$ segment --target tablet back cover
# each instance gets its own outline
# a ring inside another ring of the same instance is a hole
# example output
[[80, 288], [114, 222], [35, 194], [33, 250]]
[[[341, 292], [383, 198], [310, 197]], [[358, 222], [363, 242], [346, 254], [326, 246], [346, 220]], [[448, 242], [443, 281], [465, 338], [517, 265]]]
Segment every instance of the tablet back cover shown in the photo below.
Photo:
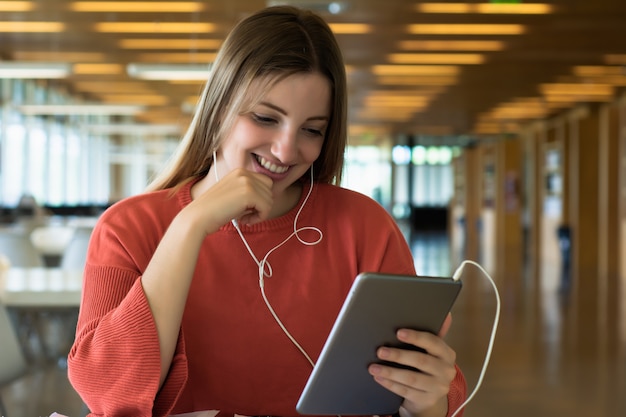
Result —
[[379, 361], [376, 356], [376, 349], [383, 345], [403, 347], [394, 334], [401, 327], [438, 333], [461, 288], [461, 283], [450, 278], [409, 276], [371, 273], [363, 273], [356, 278], [325, 344], [315, 367], [303, 391], [296, 408], [300, 414], [379, 415], [396, 413], [401, 404], [402, 398], [380, 386], [367, 371], [368, 365]]

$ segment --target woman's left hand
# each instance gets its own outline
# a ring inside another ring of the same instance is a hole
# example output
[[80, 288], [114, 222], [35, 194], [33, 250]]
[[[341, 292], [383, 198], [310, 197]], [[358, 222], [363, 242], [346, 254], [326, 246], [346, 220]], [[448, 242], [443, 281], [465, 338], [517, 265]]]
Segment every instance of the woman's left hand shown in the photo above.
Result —
[[420, 371], [410, 370], [377, 364], [370, 365], [369, 372], [379, 384], [404, 398], [401, 410], [407, 412], [413, 416], [434, 416], [445, 417], [447, 410], [447, 396], [450, 385], [456, 374], [456, 353], [443, 339], [451, 324], [451, 316], [449, 313], [438, 336], [430, 333], [406, 329], [400, 329], [397, 333], [398, 340], [405, 343], [421, 348], [424, 352], [386, 347], [380, 347], [376, 354], [380, 360], [396, 363], [414, 368]]

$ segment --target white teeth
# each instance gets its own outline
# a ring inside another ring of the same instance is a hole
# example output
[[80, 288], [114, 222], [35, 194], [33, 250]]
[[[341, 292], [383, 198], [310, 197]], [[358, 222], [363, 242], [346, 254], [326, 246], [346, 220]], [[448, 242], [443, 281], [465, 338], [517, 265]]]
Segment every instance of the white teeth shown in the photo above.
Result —
[[274, 164], [262, 157], [257, 155], [256, 158], [260, 165], [261, 165], [266, 169], [274, 173], [281, 174], [287, 171], [289, 167], [283, 166], [278, 166]]

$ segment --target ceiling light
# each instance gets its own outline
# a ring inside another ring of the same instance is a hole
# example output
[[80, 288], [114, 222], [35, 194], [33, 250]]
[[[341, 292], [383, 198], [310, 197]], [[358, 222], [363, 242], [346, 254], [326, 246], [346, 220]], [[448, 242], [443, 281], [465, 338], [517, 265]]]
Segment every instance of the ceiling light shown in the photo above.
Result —
[[132, 63], [127, 66], [127, 72], [129, 76], [142, 79], [153, 80], [207, 80], [210, 70], [210, 66], [205, 64], [189, 65], [172, 65], [142, 64]]
[[119, 64], [99, 63], [78, 63], [73, 65], [73, 70], [74, 74], [81, 75], [108, 75], [123, 74], [123, 66]]
[[398, 42], [399, 49], [409, 51], [425, 50], [426, 51], [499, 51], [504, 49], [505, 43], [501, 41], [489, 40], [474, 40], [470, 41], [458, 40], [406, 40]]
[[206, 5], [201, 2], [187, 2], [189, 1], [173, 2], [121, 1], [75, 1], [69, 4], [69, 9], [73, 11], [80, 12], [146, 12], [155, 13], [160, 12], [175, 13], [179, 12], [186, 13], [193, 13], [202, 11], [206, 9]]
[[614, 87], [608, 84], [586, 83], [548, 83], [540, 85], [540, 90], [543, 94], [548, 95], [579, 96], [605, 96], [612, 95], [614, 91]]
[[423, 13], [453, 14], [470, 13], [473, 7], [469, 4], [465, 3], [420, 3], [415, 6], [416, 11]]
[[581, 102], [606, 102], [612, 100], [615, 92], [615, 86], [609, 84], [591, 83], [549, 83], [547, 84], [540, 84], [539, 88], [543, 96], [543, 100], [549, 103], [567, 103], [571, 104]]
[[9, 61], [0, 62], [0, 78], [11, 79], [47, 79], [66, 78], [70, 73], [70, 64], [61, 63], [22, 62]]
[[459, 71], [459, 66], [443, 65], [377, 65], [372, 68], [373, 73], [380, 76], [385, 75], [426, 75], [445, 76], [458, 75]]
[[142, 111], [145, 107], [138, 105], [114, 105], [92, 104], [86, 103], [84, 104], [76, 104], [24, 105], [16, 106], [17, 110], [26, 115], [113, 115], [132, 115]]
[[614, 86], [626, 86], [626, 72], [622, 66], [595, 66], [591, 65], [587, 66], [583, 65], [584, 66], [575, 66], [572, 70], [573, 75], [557, 77], [556, 83], [575, 84], [585, 83], [600, 84], [606, 84]]
[[210, 62], [214, 61], [217, 54], [216, 52], [173, 52], [171, 53], [145, 53], [136, 55], [136, 60], [143, 62], [159, 62], [182, 63], [198, 62], [196, 63]]
[[121, 39], [118, 43], [118, 47], [125, 49], [156, 49], [160, 50], [171, 49], [198, 50], [214, 50], [219, 48], [222, 42], [221, 40], [215, 39]]
[[195, 88], [196, 88], [198, 84], [204, 83], [206, 80], [206, 78], [200, 78], [198, 79], [190, 79], [178, 80], [180, 79], [166, 80], [172, 85], [191, 86]]
[[23, 12], [30, 11], [34, 9], [34, 2], [30, 1], [0, 1], [0, 11], [5, 12]]
[[110, 94], [98, 94], [98, 99], [103, 102], [112, 104], [133, 103], [142, 103], [143, 105], [156, 106], [161, 106], [167, 104], [169, 101], [168, 97], [162, 95], [156, 94], [123, 94], [114, 93]]
[[21, 61], [52, 62], [102, 62], [106, 60], [106, 55], [101, 52], [78, 52], [46, 51], [25, 51], [17, 50], [12, 55], [13, 59]]
[[63, 32], [65, 29], [65, 24], [60, 22], [31, 21], [0, 21], [0, 32], [22, 33], [26, 32], [33, 33]]
[[389, 110], [399, 107], [403, 108], [405, 107], [422, 106], [428, 103], [432, 99], [429, 97], [424, 96], [420, 97], [391, 97], [383, 98], [373, 97], [369, 97], [365, 99], [364, 104], [369, 107], [378, 107], [385, 108]]
[[373, 119], [385, 121], [408, 121], [415, 113], [424, 109], [406, 109], [403, 111], [399, 111], [398, 109], [394, 109], [386, 111], [383, 109], [368, 109], [360, 110], [357, 115], [358, 119], [365, 120], [369, 120]]
[[547, 94], [543, 97], [547, 103], [552, 104], [557, 103], [564, 107], [570, 106], [576, 103], [601, 102], [609, 102], [613, 100], [613, 95], [595, 95], [591, 96], [587, 95], [557, 95]]
[[438, 35], [515, 35], [525, 33], [526, 29], [524, 25], [516, 24], [410, 24], [407, 29], [408, 33], [421, 35], [425, 34]]
[[626, 86], [626, 76], [622, 75], [621, 76], [617, 75], [613, 76], [606, 76], [598, 77], [594, 79], [594, 82], [608, 84], [615, 86], [619, 86], [621, 87]]
[[481, 3], [473, 5], [476, 13], [489, 14], [549, 14], [554, 12], [554, 6], [549, 4], [537, 3], [492, 3]]
[[415, 6], [417, 11], [423, 13], [454, 14], [466, 14], [470, 13], [489, 14], [551, 14], [555, 9], [552, 5], [540, 3], [504, 3], [500, 4], [496, 3], [421, 3]]
[[622, 76], [626, 75], [626, 70], [621, 66], [574, 66], [573, 71], [574, 75], [581, 77], [602, 76]]
[[389, 62], [395, 64], [451, 64], [455, 65], [472, 64], [480, 64], [484, 63], [484, 57], [480, 54], [471, 54], [461, 53], [455, 54], [447, 53], [449, 54], [425, 53], [417, 53], [413, 54], [405, 53], [397, 53], [395, 54], [389, 54], [388, 57]]
[[488, 114], [488, 116], [493, 119], [502, 119], [506, 120], [515, 119], [537, 119], [545, 117], [549, 112], [549, 110], [543, 101], [541, 103], [533, 105], [514, 102], [504, 103], [493, 109]]
[[382, 85], [394, 85], [429, 86], [448, 86], [456, 84], [459, 79], [455, 76], [436, 76], [404, 75], [384, 75], [377, 77], [377, 82]]
[[367, 24], [351, 23], [330, 23], [329, 25], [334, 34], [364, 34], [371, 33], [372, 29], [371, 25]]
[[94, 25], [94, 30], [98, 32], [113, 33], [191, 33], [195, 34], [200, 33], [210, 33], [216, 31], [216, 25], [210, 23], [194, 22], [170, 22], [156, 21], [154, 22], [99, 22]]

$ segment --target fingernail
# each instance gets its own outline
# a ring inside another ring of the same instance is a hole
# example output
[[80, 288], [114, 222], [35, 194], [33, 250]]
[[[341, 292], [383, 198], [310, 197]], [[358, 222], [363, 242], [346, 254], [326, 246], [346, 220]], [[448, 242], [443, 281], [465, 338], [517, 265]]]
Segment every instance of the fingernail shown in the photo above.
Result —
[[378, 351], [378, 355], [380, 359], [388, 358], [390, 354], [390, 353], [389, 349], [385, 347], [381, 347]]
[[382, 367], [379, 365], [374, 364], [369, 367], [370, 374], [380, 374], [382, 370]]

